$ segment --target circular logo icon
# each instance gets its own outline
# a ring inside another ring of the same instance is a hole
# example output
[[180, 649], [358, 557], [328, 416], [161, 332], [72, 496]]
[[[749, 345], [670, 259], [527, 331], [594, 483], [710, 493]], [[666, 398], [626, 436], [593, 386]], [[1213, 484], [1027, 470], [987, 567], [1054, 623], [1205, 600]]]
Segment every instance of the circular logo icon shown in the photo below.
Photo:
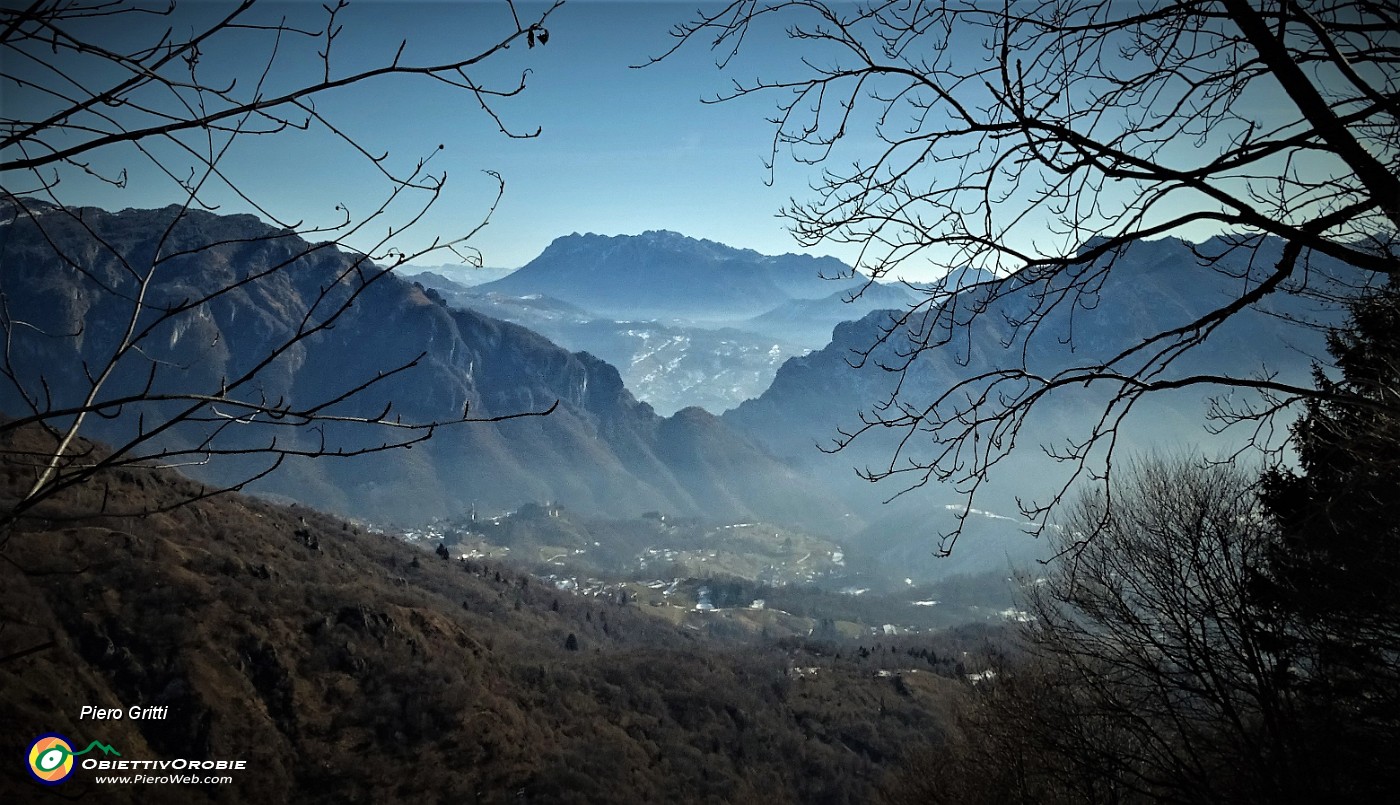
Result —
[[66, 737], [55, 733], [49, 733], [39, 737], [30, 746], [27, 754], [30, 773], [41, 783], [48, 785], [55, 785], [64, 781], [72, 772], [75, 765], [71, 743]]

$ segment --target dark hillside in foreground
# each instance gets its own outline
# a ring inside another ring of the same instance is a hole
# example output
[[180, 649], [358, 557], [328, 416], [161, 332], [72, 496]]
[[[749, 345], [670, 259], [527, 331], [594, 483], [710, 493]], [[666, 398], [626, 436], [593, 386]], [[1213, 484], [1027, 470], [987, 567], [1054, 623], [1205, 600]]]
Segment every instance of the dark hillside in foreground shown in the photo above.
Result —
[[[95, 785], [93, 771], [79, 770], [57, 789], [42, 789], [14, 762], [0, 770], [0, 802], [44, 801], [43, 794], [131, 802], [869, 802], [882, 778], [907, 752], [944, 734], [948, 708], [963, 688], [944, 658], [961, 654], [935, 638], [899, 653], [906, 670], [876, 672], [894, 662], [890, 645], [875, 649], [876, 667], [850, 650], [845, 661], [803, 643], [722, 643], [666, 624], [634, 605], [572, 595], [502, 565], [454, 561], [314, 512], [228, 495], [147, 517], [80, 516], [100, 505], [104, 488], [113, 507], [158, 506], [190, 492], [193, 482], [159, 469], [127, 469], [54, 502], [12, 534], [0, 573], [0, 721], [7, 725], [4, 754], [18, 759], [31, 739], [47, 731], [112, 745], [127, 759], [243, 759], [249, 765], [224, 786]], [[167, 706], [164, 720], [80, 721], [82, 707]], [[0, 470], [0, 500], [13, 498], [28, 470], [8, 458]], [[24, 445], [0, 445], [7, 458]]]

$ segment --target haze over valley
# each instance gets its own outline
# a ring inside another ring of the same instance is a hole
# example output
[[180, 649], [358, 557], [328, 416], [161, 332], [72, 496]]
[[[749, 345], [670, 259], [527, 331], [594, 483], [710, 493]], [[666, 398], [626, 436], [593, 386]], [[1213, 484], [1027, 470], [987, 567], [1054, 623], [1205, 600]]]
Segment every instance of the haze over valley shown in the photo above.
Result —
[[[767, 256], [669, 232], [630, 236], [572, 235], [557, 239], [539, 258], [499, 279], [469, 288], [436, 272], [383, 276], [334, 326], [276, 360], [258, 393], [295, 407], [387, 366], [416, 365], [331, 410], [357, 416], [392, 415], [432, 421], [463, 411], [485, 418], [554, 408], [547, 416], [444, 428], [415, 450], [382, 454], [370, 462], [296, 459], [247, 488], [390, 527], [419, 530], [468, 515], [506, 516], [523, 506], [547, 504], [586, 517], [630, 522], [648, 512], [727, 528], [757, 522], [826, 540], [820, 553], [845, 557], [814, 577], [800, 577], [761, 549], [742, 560], [751, 572], [689, 565], [686, 575], [878, 591], [912, 601], [928, 595], [908, 588], [969, 575], [984, 579], [987, 608], [1012, 606], [1011, 573], [1046, 557], [1046, 543], [1017, 508], [1024, 500], [1055, 494], [1054, 460], [1028, 455], [1014, 457], [968, 512], [953, 490], [887, 499], [902, 489], [899, 478], [861, 484], [855, 472], [892, 455], [904, 433], [882, 428], [833, 453], [834, 438], [896, 389], [906, 397], [933, 396], [962, 374], [992, 371], [1024, 348], [1006, 324], [1042, 290], [1017, 275], [997, 284], [986, 275], [962, 274], [965, 293], [868, 282], [835, 260]], [[1113, 315], [1095, 317], [1071, 332], [1068, 317], [1046, 317], [1027, 364], [1043, 374], [1131, 345], [1149, 333], [1191, 320], [1249, 275], [1248, 264], [1231, 264], [1226, 240], [1198, 246], [1227, 256], [1184, 283], [1181, 273], [1197, 259], [1185, 243], [1163, 239], [1122, 253], [1111, 282], [1096, 291]], [[325, 251], [220, 299], [207, 316], [159, 325], [145, 354], [159, 364], [152, 392], [236, 376], [260, 357], [261, 345], [299, 326], [284, 311], [300, 310], [352, 263], [350, 255]], [[168, 210], [81, 213], [82, 227], [58, 230], [79, 249], [129, 243], [117, 256], [138, 261], [141, 245], [169, 226], [174, 247], [211, 237], [231, 245], [190, 251], [146, 291], [152, 300], [172, 300], [229, 282], [309, 247], [248, 217], [184, 213]], [[120, 327], [118, 302], [54, 259], [33, 220], [17, 217], [4, 228], [4, 248], [26, 267], [5, 280], [10, 303], [46, 313], [35, 326], [96, 334]], [[1287, 309], [1262, 307], [1231, 322], [1230, 348], [1193, 357], [1189, 371], [1245, 371], [1264, 366], [1286, 378], [1304, 380], [1323, 347], [1321, 330], [1293, 327], [1297, 319], [1335, 325], [1326, 310], [1290, 295]], [[1154, 399], [1121, 430], [1124, 449], [1237, 448], [1230, 436], [1212, 437], [1202, 425], [1206, 403], [1199, 394]], [[971, 309], [995, 289], [997, 310], [963, 333], [958, 358], [929, 353], [900, 375], [891, 372], [920, 317], [901, 320], [915, 304]], [[598, 576], [626, 577], [644, 549], [675, 555], [705, 542], [667, 542], [663, 532], [623, 552], [611, 527], [586, 540], [541, 543]], [[29, 343], [14, 355], [17, 373], [37, 378], [54, 363], [96, 362], [101, 339]], [[1094, 408], [1068, 397], [1039, 413], [1034, 437], [1047, 444], [1087, 431]], [[237, 449], [267, 438], [261, 431], [190, 424], [161, 437], [174, 445]], [[212, 484], [235, 483], [258, 468], [244, 459], [185, 470]], [[133, 411], [94, 422], [93, 436], [117, 442], [133, 433]], [[1348, 272], [1319, 259], [1312, 282], [1318, 294], [1343, 291]], [[967, 536], [952, 557], [937, 557], [940, 538], [960, 528]], [[136, 394], [151, 378], [117, 374], [109, 386]], [[80, 377], [49, 379], [53, 395], [78, 395]], [[662, 414], [634, 394], [628, 376], [666, 406]], [[492, 556], [493, 537], [465, 531], [483, 542], [473, 549]], [[115, 261], [94, 270], [121, 286]], [[363, 437], [346, 433], [341, 450], [368, 446]], [[322, 437], [292, 430], [283, 440]]]

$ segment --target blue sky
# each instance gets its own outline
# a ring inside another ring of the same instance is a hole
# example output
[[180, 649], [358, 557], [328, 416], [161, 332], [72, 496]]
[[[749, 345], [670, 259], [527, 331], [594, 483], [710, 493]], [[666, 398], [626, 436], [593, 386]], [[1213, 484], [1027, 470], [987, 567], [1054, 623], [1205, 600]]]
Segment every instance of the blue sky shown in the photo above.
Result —
[[[549, 44], [531, 49], [516, 48], [491, 71], [507, 84], [526, 65], [531, 71], [524, 94], [501, 102], [497, 109], [508, 127], [519, 131], [542, 130], [538, 138], [514, 141], [499, 134], [488, 118], [459, 94], [425, 92], [400, 98], [389, 118], [422, 123], [390, 134], [408, 143], [420, 138], [447, 145], [441, 156], [450, 181], [474, 186], [475, 194], [458, 185], [444, 212], [468, 222], [479, 208], [480, 191], [493, 186], [480, 170], [497, 170], [507, 182], [506, 194], [492, 222], [478, 240], [488, 265], [513, 266], [527, 262], [555, 237], [577, 231], [616, 234], [663, 228], [768, 252], [790, 251], [795, 246], [773, 214], [788, 196], [779, 188], [765, 187], [762, 160], [769, 127], [764, 122], [768, 101], [707, 106], [700, 101], [724, 85], [708, 51], [689, 48], [680, 58], [640, 70], [631, 68], [670, 46], [668, 30], [695, 10], [690, 3], [604, 3], [571, 1], [549, 18]], [[372, 4], [363, 9], [384, 27], [406, 23], [429, 49], [441, 49], [453, 30], [484, 10], [475, 4]], [[414, 31], [428, 21], [449, 21], [424, 37]], [[784, 176], [784, 187], [799, 193], [804, 187], [793, 187], [794, 176]], [[539, 5], [521, 5], [521, 15], [540, 9]]]
[[[549, 17], [549, 44], [531, 49], [521, 45], [491, 59], [473, 78], [508, 85], [528, 68], [527, 89], [517, 97], [499, 100], [495, 108], [507, 125], [517, 131], [543, 130], [535, 139], [513, 140], [502, 135], [467, 93], [422, 81], [390, 80], [366, 84], [324, 99], [320, 105], [371, 151], [389, 153], [389, 165], [404, 168], [430, 153], [432, 171], [448, 173], [447, 191], [430, 215], [401, 241], [404, 248], [420, 247], [434, 236], [456, 237], [478, 222], [496, 186], [482, 171], [497, 170], [506, 181], [506, 193], [489, 226], [472, 240], [487, 265], [513, 267], [527, 262], [556, 237], [577, 231], [615, 234], [665, 228], [771, 254], [800, 250], [774, 214], [793, 195], [803, 196], [815, 169], [780, 162], [774, 187], [764, 185], [773, 99], [758, 97], [712, 106], [700, 102], [728, 86], [707, 49], [691, 46], [660, 65], [631, 69], [670, 47], [669, 28], [690, 18], [695, 2], [626, 2], [571, 0]], [[368, 211], [386, 188], [370, 169], [324, 131], [242, 138], [223, 163], [247, 194], [285, 221], [333, 222], [340, 202], [358, 216]], [[341, 13], [345, 32], [333, 47], [334, 67], [343, 71], [391, 59], [400, 39], [408, 39], [405, 61], [431, 62], [468, 52], [507, 29], [510, 10], [496, 2], [393, 2], [358, 0]], [[161, 206], [179, 200], [178, 188], [137, 153], [112, 150], [95, 164], [112, 172], [123, 166], [131, 177], [125, 190], [107, 187], [76, 174], [64, 176], [62, 201], [113, 208]], [[252, 82], [267, 56], [260, 40], [248, 36], [226, 48], [209, 47], [201, 65], [210, 83], [225, 76]], [[762, 76], [797, 53], [780, 41], [749, 51], [733, 65], [734, 75]], [[285, 45], [271, 80], [288, 80], [315, 65], [310, 41]], [[258, 12], [287, 14], [292, 21], [321, 22], [320, 3], [286, 3]], [[246, 211], [246, 205], [227, 191], [213, 190], [223, 212]], [[205, 3], [182, 7], [180, 13], [211, 14], [228, 6]], [[521, 3], [520, 16], [538, 15], [546, 4]], [[449, 262], [451, 254], [418, 261]], [[813, 253], [844, 255], [829, 246]]]
[[[394, 225], [394, 245], [412, 253], [435, 239], [459, 238], [480, 223], [497, 186], [484, 170], [501, 174], [507, 190], [490, 223], [471, 240], [486, 265], [511, 268], [528, 262], [557, 237], [571, 233], [632, 234], [651, 229], [668, 229], [766, 253], [801, 251], [775, 213], [791, 198], [808, 199], [821, 169], [779, 157], [771, 187], [763, 160], [770, 151], [777, 94], [763, 93], [719, 104], [701, 103], [730, 88], [730, 82], [807, 74], [800, 59], [824, 60], [812, 42], [792, 42], [777, 28], [758, 29], [723, 72], [715, 67], [716, 54], [695, 41], [656, 66], [632, 69], [671, 47], [670, 28], [693, 18], [697, 0], [612, 1], [570, 0], [548, 18], [549, 43], [529, 49], [522, 42], [473, 69], [472, 79], [487, 86], [512, 87], [528, 69], [527, 88], [516, 97], [497, 99], [493, 108], [510, 130], [542, 132], [532, 140], [504, 137], [468, 92], [427, 81], [393, 77], [364, 83], [320, 98], [317, 107], [393, 171], [402, 172], [431, 154], [430, 171], [449, 177], [443, 197], [412, 230], [398, 231], [414, 209], [403, 203], [344, 241], [372, 252]], [[370, 163], [321, 127], [236, 140], [221, 164], [245, 196], [263, 205], [260, 214], [312, 226], [335, 224], [343, 203], [358, 220], [374, 210], [389, 188]], [[339, 17], [344, 29], [331, 51], [333, 76], [387, 63], [405, 39], [404, 63], [439, 64], [478, 52], [514, 28], [508, 6], [499, 0], [389, 2], [385, 0], [355, 0]], [[93, 158], [92, 169], [110, 176], [128, 170], [128, 186], [114, 189], [69, 168], [61, 175], [60, 202], [113, 208], [161, 206], [181, 201], [178, 184], [156, 171], [149, 156], [118, 146]], [[202, 83], [250, 89], [272, 54], [266, 33], [235, 31], [204, 48], [199, 66]], [[154, 29], [100, 19], [87, 33], [103, 41], [131, 46], [170, 26], [187, 33], [203, 18], [225, 14], [233, 3], [186, 2], [170, 20], [156, 18]], [[287, 36], [268, 75], [268, 94], [315, 78], [320, 41]], [[325, 24], [321, 1], [258, 4], [258, 18], [314, 28]], [[873, 130], [858, 123], [851, 127], [832, 163], [839, 168], [878, 152]], [[206, 195], [223, 212], [249, 212], [248, 202], [226, 188], [209, 186]], [[166, 144], [147, 143], [155, 158], [185, 176], [190, 158]], [[821, 244], [810, 251], [854, 262], [856, 247]], [[60, 65], [67, 77], [107, 85], [76, 62]], [[522, 21], [538, 17], [549, 5], [526, 1], [517, 5]], [[7, 85], [6, 108], [26, 104], [25, 94]], [[979, 58], [979, 42], [957, 40], [965, 58]], [[449, 262], [453, 256], [440, 252], [414, 261], [421, 265]], [[1196, 158], [1196, 146], [1182, 142], [1185, 161]], [[915, 263], [905, 276], [924, 280]], [[1213, 232], [1186, 232], [1201, 239]]]

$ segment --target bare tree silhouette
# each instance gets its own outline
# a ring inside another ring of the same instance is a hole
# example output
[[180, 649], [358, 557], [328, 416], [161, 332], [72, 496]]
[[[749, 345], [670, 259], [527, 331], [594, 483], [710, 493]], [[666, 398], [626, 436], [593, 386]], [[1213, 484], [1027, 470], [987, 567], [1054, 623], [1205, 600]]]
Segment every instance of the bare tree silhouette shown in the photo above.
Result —
[[[1040, 691], [1056, 704], [1041, 709], [1030, 730], [1068, 774], [1116, 790], [1165, 799], [1251, 801], [1285, 801], [1315, 770], [1307, 769], [1284, 686], [1294, 654], [1270, 651], [1250, 579], [1263, 564], [1271, 533], [1256, 498], [1257, 477], [1245, 468], [1186, 459], [1156, 457], [1130, 463], [1116, 479], [1114, 504], [1098, 488], [1069, 506], [1059, 540], [1067, 550], [1085, 530], [1098, 530], [1098, 538], [1052, 565], [1041, 579], [1024, 581], [1032, 621], [1025, 628], [1029, 653], [1061, 679], [1061, 685]], [[1057, 725], [1049, 713], [1057, 708], [1064, 719]]]
[[[408, 419], [388, 407], [373, 415], [346, 413], [347, 405], [418, 365], [423, 356], [379, 369], [372, 376], [347, 378], [315, 399], [268, 396], [264, 382], [275, 366], [327, 331], [399, 264], [438, 251], [480, 265], [469, 239], [489, 221], [505, 182], [490, 170], [496, 193], [474, 226], [409, 253], [394, 244], [444, 196], [446, 174], [432, 172], [431, 158], [443, 145], [425, 145], [426, 156], [403, 166], [358, 137], [322, 100], [345, 91], [372, 92], [390, 78], [447, 86], [471, 101], [507, 137], [534, 137], [539, 131], [514, 132], [497, 112], [497, 105], [525, 90], [525, 74], [505, 86], [476, 80], [474, 72], [513, 46], [547, 43], [546, 23], [559, 2], [524, 20], [511, 0], [496, 7], [461, 55], [437, 63], [419, 63], [411, 43], [401, 41], [391, 57], [375, 63], [338, 58], [345, 0], [302, 11], [296, 20], [252, 0], [216, 7], [171, 3], [161, 8], [123, 0], [37, 0], [23, 7], [0, 8], [0, 82], [8, 95], [0, 125], [0, 329], [5, 337], [0, 379], [16, 406], [0, 424], [6, 462], [25, 468], [27, 492], [0, 515], [0, 539], [7, 539], [17, 519], [56, 493], [82, 485], [103, 470], [152, 462], [177, 466], [241, 456], [263, 459], [242, 481], [201, 491], [198, 496], [236, 489], [273, 471], [289, 456], [352, 456], [410, 447], [448, 425], [547, 414], [552, 408], [479, 417], [467, 409], [448, 419]], [[290, 314], [296, 324], [234, 373], [201, 386], [172, 388], [162, 382], [172, 369], [152, 354], [157, 336], [194, 325], [224, 299], [288, 279], [314, 260], [331, 279], [304, 294], [305, 307]], [[229, 159], [236, 143], [315, 129], [341, 148], [297, 181], [317, 181], [315, 172], [358, 159], [381, 178], [363, 214], [338, 204], [339, 221], [322, 225], [280, 220]], [[123, 306], [119, 326], [89, 333], [81, 316], [60, 320], [52, 311], [12, 307], [2, 282], [29, 267], [2, 246], [21, 225], [34, 228], [75, 285]], [[176, 204], [161, 212], [162, 235], [153, 243], [127, 244], [94, 226], [62, 182], [77, 175], [124, 187], [129, 162], [137, 159], [174, 184]], [[276, 228], [253, 239], [276, 246], [276, 258], [213, 283], [191, 279], [177, 295], [158, 290], [196, 257], [226, 259], [248, 245], [246, 233], [206, 230], [215, 198], [231, 194]], [[97, 453], [80, 438], [93, 419], [121, 416], [136, 422], [133, 432], [107, 452]], [[56, 338], [81, 344], [82, 366], [32, 366], [33, 347]], [[203, 55], [231, 46], [246, 54], [233, 74], [210, 67]], [[186, 435], [176, 443], [168, 438], [177, 427]], [[236, 443], [222, 438], [240, 430]]]
[[[902, 490], [937, 482], [954, 483], [971, 500], [993, 469], [1034, 433], [1021, 433], [1028, 414], [1067, 388], [1104, 390], [1102, 414], [1068, 444], [1046, 449], [1067, 467], [1058, 495], [1021, 506], [1038, 523], [1077, 481], [1107, 476], [1122, 420], [1145, 395], [1174, 389], [1257, 391], [1255, 402], [1221, 404], [1221, 423], [1260, 422], [1319, 390], [1270, 375], [1185, 371], [1183, 358], [1207, 343], [1226, 321], [1275, 294], [1311, 295], [1336, 310], [1353, 290], [1399, 270], [1394, 234], [1400, 225], [1399, 16], [1393, 4], [1356, 0], [1146, 0], [1141, 3], [1077, 0], [989, 3], [978, 0], [879, 0], [848, 6], [814, 0], [739, 0], [676, 28], [672, 51], [694, 43], [714, 49], [721, 69], [734, 69], [763, 33], [786, 32], [804, 54], [783, 74], [739, 82], [712, 103], [768, 92], [778, 98], [767, 165], [771, 173], [781, 157], [824, 168], [809, 200], [794, 199], [782, 212], [800, 244], [858, 244], [858, 267], [877, 280], [909, 270], [986, 270], [996, 277], [946, 303], [944, 286], [896, 318], [852, 364], [876, 363], [902, 379], [836, 440], [837, 451], [870, 431], [905, 433], [889, 460], [862, 472], [868, 480], [903, 479]], [[1228, 300], [1152, 333], [1045, 368], [1024, 360], [1040, 344], [1073, 343], [1073, 334], [1045, 322], [1091, 317], [1123, 251], [1145, 239], [1223, 231], [1237, 234], [1225, 249], [1197, 253], [1196, 265], [1179, 266], [1181, 284], [1213, 269], [1230, 275], [1237, 289]], [[932, 357], [957, 362], [979, 328], [1007, 345], [1008, 364], [972, 372], [931, 398], [902, 382], [911, 368]], [[1325, 283], [1310, 268], [1320, 254], [1356, 269], [1341, 285]]]

